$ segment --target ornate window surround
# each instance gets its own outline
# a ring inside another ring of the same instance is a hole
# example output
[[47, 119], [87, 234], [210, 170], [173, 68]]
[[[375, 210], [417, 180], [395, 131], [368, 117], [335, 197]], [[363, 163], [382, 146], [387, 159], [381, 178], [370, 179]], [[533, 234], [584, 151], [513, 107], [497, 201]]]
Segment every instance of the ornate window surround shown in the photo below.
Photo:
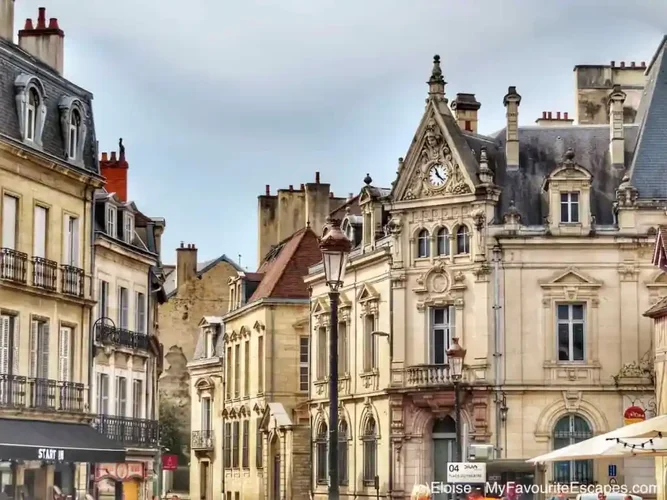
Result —
[[[64, 143], [67, 158], [73, 163], [78, 164], [83, 164], [83, 152], [85, 147], [87, 135], [87, 126], [86, 124], [88, 116], [82, 103], [79, 98], [68, 96], [64, 96], [60, 99], [58, 107], [60, 112], [60, 119], [61, 131]], [[71, 126], [72, 115], [75, 110], [78, 113], [81, 120], [77, 140], [75, 155], [73, 158], [69, 156], [70, 124]]]
[[[33, 145], [39, 148], [43, 147], [42, 138], [46, 118], [47, 110], [45, 103], [46, 94], [44, 86], [41, 80], [36, 76], [23, 73], [16, 78], [14, 84], [16, 95], [15, 97], [17, 109], [20, 130], [23, 142]], [[35, 117], [35, 129], [34, 140], [26, 139], [26, 112], [29, 98], [29, 94], [33, 89], [38, 95], [40, 100]]]
[[198, 400], [201, 401], [205, 397], [211, 398], [211, 402], [213, 402], [215, 394], [215, 384], [211, 377], [206, 376], [198, 379], [194, 386], [196, 390], [198, 396]]
[[[323, 297], [316, 299], [312, 310], [313, 320], [312, 324], [313, 334], [316, 336], [321, 328], [325, 328], [327, 332], [327, 338], [330, 333], [331, 323], [331, 310], [329, 300]], [[346, 324], [348, 335], [348, 351], [349, 351], [352, 328], [351, 315], [352, 303], [344, 293], [340, 293], [338, 307], [338, 322]], [[316, 376], [313, 382], [316, 387], [316, 394], [326, 396], [327, 390], [326, 385], [330, 377], [326, 376], [319, 379]], [[349, 392], [349, 385], [350, 373], [339, 374], [339, 392], [344, 393]], [[311, 342], [311, 346], [316, 343]]]
[[[370, 315], [374, 315], [376, 325], [378, 324], [379, 312], [380, 295], [369, 283], [363, 283], [357, 294], [356, 299], [358, 306], [362, 336], [362, 362], [361, 366], [364, 367], [366, 358], [370, 354], [366, 352], [367, 345], [366, 341], [365, 318]], [[361, 376], [363, 385], [366, 389], [377, 390], [379, 380], [379, 369], [376, 367], [369, 371], [362, 370]], [[378, 337], [373, 337], [370, 342], [376, 342], [376, 350], [378, 343]]]

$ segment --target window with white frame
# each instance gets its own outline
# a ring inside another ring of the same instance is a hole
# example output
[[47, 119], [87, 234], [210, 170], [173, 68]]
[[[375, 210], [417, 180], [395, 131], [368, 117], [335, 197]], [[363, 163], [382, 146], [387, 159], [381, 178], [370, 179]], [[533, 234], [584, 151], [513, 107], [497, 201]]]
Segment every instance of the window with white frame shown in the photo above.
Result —
[[146, 301], [145, 294], [141, 292], [137, 292], [135, 300], [136, 307], [135, 312], [135, 328], [138, 333], [146, 333]]
[[234, 348], [234, 397], [240, 397], [240, 385], [241, 373], [240, 366], [241, 368], [240, 344], [236, 344]]
[[[17, 317], [4, 314], [0, 316], [0, 374], [12, 374], [17, 375], [19, 366], [19, 334], [17, 322]], [[0, 402], [6, 402], [7, 398], [11, 396], [8, 392], [7, 387], [3, 387], [0, 383]]]
[[430, 341], [431, 349], [430, 362], [434, 364], [447, 364], [447, 352], [450, 347], [452, 338], [455, 337], [455, 309], [452, 305], [445, 307], [431, 308], [431, 330]]
[[98, 289], [98, 318], [109, 318], [109, 282], [100, 279]]
[[34, 208], [33, 246], [33, 257], [47, 258], [47, 250], [46, 246], [48, 229], [48, 208], [37, 205]]
[[232, 382], [231, 384], [233, 374], [232, 353], [232, 348], [228, 346], [227, 351], [226, 359], [224, 361], [226, 365], [226, 377], [227, 383], [225, 384], [226, 388], [226, 395], [228, 399], [231, 398], [232, 392]]
[[124, 235], [123, 240], [128, 243], [132, 243], [133, 239], [134, 231], [134, 217], [131, 213], [127, 212], [124, 215], [124, 228], [123, 233]]
[[107, 204], [106, 209], [106, 231], [109, 236], [116, 238], [118, 234], [117, 227], [117, 208], [111, 204]]
[[116, 376], [115, 391], [115, 415], [122, 417], [127, 416], [127, 378], [122, 376]]
[[[34, 319], [31, 323], [30, 346], [30, 376], [39, 379], [48, 379], [49, 367], [49, 349], [50, 341], [49, 322], [41, 319]], [[49, 395], [44, 394], [45, 398]]]
[[79, 218], [65, 214], [64, 221], [64, 264], [74, 267], [79, 267]]
[[585, 358], [585, 308], [584, 304], [559, 304], [557, 307], [557, 337], [558, 361], [583, 361]]
[[579, 223], [579, 192], [562, 192], [560, 195], [560, 204], [561, 210], [560, 219], [561, 223]]
[[101, 415], [105, 415], [109, 414], [109, 376], [104, 373], [98, 373], [96, 385], [97, 385], [97, 413]]
[[457, 254], [470, 254], [470, 233], [466, 225], [462, 225], [457, 228], [456, 235], [456, 242]]
[[307, 392], [309, 387], [309, 337], [300, 337], [300, 347], [299, 380], [299, 390], [302, 392]]
[[449, 232], [447, 228], [444, 227], [439, 229], [436, 236], [437, 256], [446, 256], [450, 255], [450, 236]]
[[244, 344], [244, 396], [250, 396], [250, 341], [246, 340]]
[[79, 144], [81, 137], [81, 115], [78, 109], [72, 108], [70, 114], [70, 118], [68, 140], [68, 158], [72, 160], [77, 159], [77, 152], [79, 149]]
[[430, 235], [426, 229], [422, 229], [418, 234], [417, 243], [417, 258], [425, 258], [430, 256]]
[[118, 310], [119, 328], [124, 329], [129, 329], [129, 292], [127, 288], [120, 286], [118, 289]]
[[376, 323], [376, 317], [372, 314], [364, 315], [364, 371], [369, 372], [378, 368], [379, 364], [377, 336], [373, 335]]
[[68, 326], [61, 326], [59, 334], [58, 361], [58, 381], [71, 381], [72, 361], [72, 355], [73, 329]]
[[201, 400], [201, 431], [210, 431], [212, 427], [212, 403], [210, 397], [203, 397]]
[[31, 87], [28, 92], [28, 101], [25, 110], [25, 139], [29, 141], [35, 141], [37, 132], [37, 125], [38, 117], [37, 113], [40, 105], [41, 99], [36, 89]]
[[135, 418], [143, 418], [143, 381], [139, 379], [133, 379], [132, 408], [132, 416]]
[[327, 327], [321, 327], [318, 329], [317, 348], [317, 379], [321, 380], [325, 378], [327, 374]]
[[[16, 245], [18, 233], [18, 198], [10, 195], [5, 194], [3, 197], [2, 216], [2, 248], [13, 250], [16, 250]], [[13, 267], [17, 263], [12, 262], [8, 264]], [[8, 259], [7, 255], [3, 258]]]

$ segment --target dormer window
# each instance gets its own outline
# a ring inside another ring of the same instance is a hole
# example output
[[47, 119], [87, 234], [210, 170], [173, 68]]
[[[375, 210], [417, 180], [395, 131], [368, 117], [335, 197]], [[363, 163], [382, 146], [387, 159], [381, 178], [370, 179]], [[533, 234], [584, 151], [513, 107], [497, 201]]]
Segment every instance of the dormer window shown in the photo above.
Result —
[[35, 76], [27, 74], [21, 74], [15, 79], [14, 84], [16, 95], [17, 113], [22, 140], [39, 149], [42, 145], [42, 136], [47, 110], [45, 104], [45, 92], [44, 87], [40, 79]]
[[124, 217], [123, 240], [128, 243], [132, 243], [133, 239], [134, 231], [134, 217], [132, 214], [125, 212]]
[[217, 325], [208, 328], [206, 335], [206, 358], [210, 358], [214, 356], [215, 352], [215, 345], [217, 340], [218, 332], [218, 326]]
[[77, 153], [80, 139], [81, 119], [81, 115], [77, 109], [72, 109], [70, 114], [70, 118], [68, 140], [68, 158], [72, 160], [77, 159]]
[[108, 204], [106, 210], [106, 231], [109, 236], [116, 238], [117, 236], [117, 210], [115, 206]]
[[560, 218], [561, 223], [579, 223], [579, 192], [561, 192], [560, 197], [560, 205], [561, 209]]
[[25, 140], [34, 141], [36, 136], [37, 112], [41, 101], [37, 89], [31, 88], [28, 93], [28, 101], [26, 106], [25, 123]]

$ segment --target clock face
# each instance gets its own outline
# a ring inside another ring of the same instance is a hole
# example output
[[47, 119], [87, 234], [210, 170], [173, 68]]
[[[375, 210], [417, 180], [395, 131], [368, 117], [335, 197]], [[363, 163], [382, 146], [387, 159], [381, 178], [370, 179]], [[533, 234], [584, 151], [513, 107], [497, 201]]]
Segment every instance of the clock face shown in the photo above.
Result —
[[447, 170], [441, 165], [437, 164], [432, 166], [429, 170], [429, 180], [432, 185], [436, 187], [440, 187], [444, 185], [447, 180]]

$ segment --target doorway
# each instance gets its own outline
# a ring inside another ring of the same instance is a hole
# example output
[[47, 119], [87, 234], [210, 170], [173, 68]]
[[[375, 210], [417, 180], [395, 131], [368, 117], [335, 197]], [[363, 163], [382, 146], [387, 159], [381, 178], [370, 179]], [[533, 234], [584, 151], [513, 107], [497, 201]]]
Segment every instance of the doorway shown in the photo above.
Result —
[[[433, 481], [439, 483], [447, 484], [447, 468], [448, 462], [453, 461], [456, 456], [456, 423], [449, 415], [447, 417], [435, 420], [433, 424], [432, 436], [433, 444], [433, 454], [432, 458], [433, 474]], [[433, 496], [433, 500], [453, 499], [454, 495], [442, 493]]]

